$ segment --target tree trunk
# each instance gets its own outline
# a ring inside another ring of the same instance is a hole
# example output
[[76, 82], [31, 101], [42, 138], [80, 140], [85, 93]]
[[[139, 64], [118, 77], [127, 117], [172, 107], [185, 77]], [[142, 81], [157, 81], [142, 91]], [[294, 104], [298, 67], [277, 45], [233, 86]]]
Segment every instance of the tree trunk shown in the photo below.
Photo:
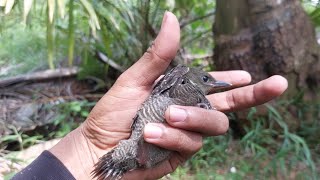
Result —
[[319, 61], [320, 55], [320, 49], [316, 39], [314, 27], [303, 9], [299, 0], [217, 0], [217, 8], [215, 20], [215, 25], [213, 29], [216, 45], [214, 51], [214, 62], [218, 70], [224, 70], [241, 69], [249, 71], [252, 75], [253, 83], [275, 74], [279, 74], [285, 76], [289, 82], [289, 86], [287, 94], [290, 98], [300, 90], [304, 90], [310, 99], [318, 98], [316, 91], [320, 83], [320, 65]]

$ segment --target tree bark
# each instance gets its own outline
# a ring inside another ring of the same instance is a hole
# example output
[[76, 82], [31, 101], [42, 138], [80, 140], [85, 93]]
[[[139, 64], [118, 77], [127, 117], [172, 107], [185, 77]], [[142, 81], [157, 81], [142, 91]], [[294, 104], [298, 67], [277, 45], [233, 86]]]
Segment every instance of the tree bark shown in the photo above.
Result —
[[320, 55], [320, 49], [316, 39], [314, 27], [303, 9], [299, 0], [217, 0], [217, 8], [214, 28], [213, 28], [216, 45], [214, 51], [214, 62], [218, 70], [224, 70], [241, 69], [249, 71], [252, 75], [254, 82], [264, 79], [272, 75], [277, 74], [285, 76], [289, 82], [289, 86], [287, 94], [290, 98], [300, 90], [308, 91], [309, 99], [319, 98], [316, 91], [319, 87], [320, 81], [320, 65], [319, 61]]

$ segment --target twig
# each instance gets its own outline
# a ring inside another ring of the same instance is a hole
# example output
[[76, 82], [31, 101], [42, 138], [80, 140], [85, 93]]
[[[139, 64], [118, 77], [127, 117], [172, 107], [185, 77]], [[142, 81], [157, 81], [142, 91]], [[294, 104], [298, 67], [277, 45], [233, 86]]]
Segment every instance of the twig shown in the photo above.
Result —
[[200, 33], [197, 33], [199, 34], [190, 39], [185, 42], [182, 43], [182, 47], [183, 46], [190, 44], [194, 41], [198, 39], [199, 38], [200, 38], [205, 34], [213, 32], [212, 31], [212, 29], [210, 28]]
[[204, 19], [208, 17], [212, 16], [216, 13], [215, 12], [211, 12], [207, 14], [202, 16], [196, 17], [192, 19], [190, 19], [180, 23], [180, 29], [184, 28], [186, 25], [187, 27], [187, 25], [199, 20]]
[[103, 53], [98, 51], [97, 54], [98, 58], [104, 63], [108, 64], [115, 69], [121, 72], [124, 72], [125, 70], [125, 68], [120, 65], [119, 65], [113, 60], [109, 58]]

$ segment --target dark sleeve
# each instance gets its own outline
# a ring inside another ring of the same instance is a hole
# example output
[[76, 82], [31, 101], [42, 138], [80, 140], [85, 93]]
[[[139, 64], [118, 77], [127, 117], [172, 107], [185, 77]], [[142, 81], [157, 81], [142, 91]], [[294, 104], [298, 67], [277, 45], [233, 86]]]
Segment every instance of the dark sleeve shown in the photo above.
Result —
[[36, 158], [33, 162], [21, 171], [16, 174], [12, 179], [13, 180], [75, 180], [75, 179], [65, 166], [64, 166], [60, 160], [56, 158], [53, 154], [48, 151], [44, 151], [40, 156]]

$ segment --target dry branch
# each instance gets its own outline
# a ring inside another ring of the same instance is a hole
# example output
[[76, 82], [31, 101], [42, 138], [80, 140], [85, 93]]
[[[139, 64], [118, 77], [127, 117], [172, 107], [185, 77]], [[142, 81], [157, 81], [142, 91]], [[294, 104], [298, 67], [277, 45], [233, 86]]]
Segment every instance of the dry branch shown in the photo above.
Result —
[[97, 55], [99, 59], [100, 60], [104, 63], [105, 63], [109, 65], [115, 69], [121, 72], [124, 72], [125, 70], [125, 68], [118, 64], [113, 60], [108, 57], [103, 53], [101, 52], [97, 52]]
[[186, 20], [180, 23], [180, 29], [182, 29], [186, 26], [196, 21], [204, 19], [211, 16], [215, 15], [215, 12], [211, 12], [207, 14], [202, 16], [191, 18], [193, 19]]
[[78, 73], [79, 69], [78, 67], [73, 67], [69, 68], [64, 68], [49, 70], [41, 71], [28, 74], [24, 75], [19, 75], [17, 76], [0, 79], [0, 86], [1, 88], [18, 83], [23, 82], [41, 81], [56, 78], [62, 78], [74, 76]]

